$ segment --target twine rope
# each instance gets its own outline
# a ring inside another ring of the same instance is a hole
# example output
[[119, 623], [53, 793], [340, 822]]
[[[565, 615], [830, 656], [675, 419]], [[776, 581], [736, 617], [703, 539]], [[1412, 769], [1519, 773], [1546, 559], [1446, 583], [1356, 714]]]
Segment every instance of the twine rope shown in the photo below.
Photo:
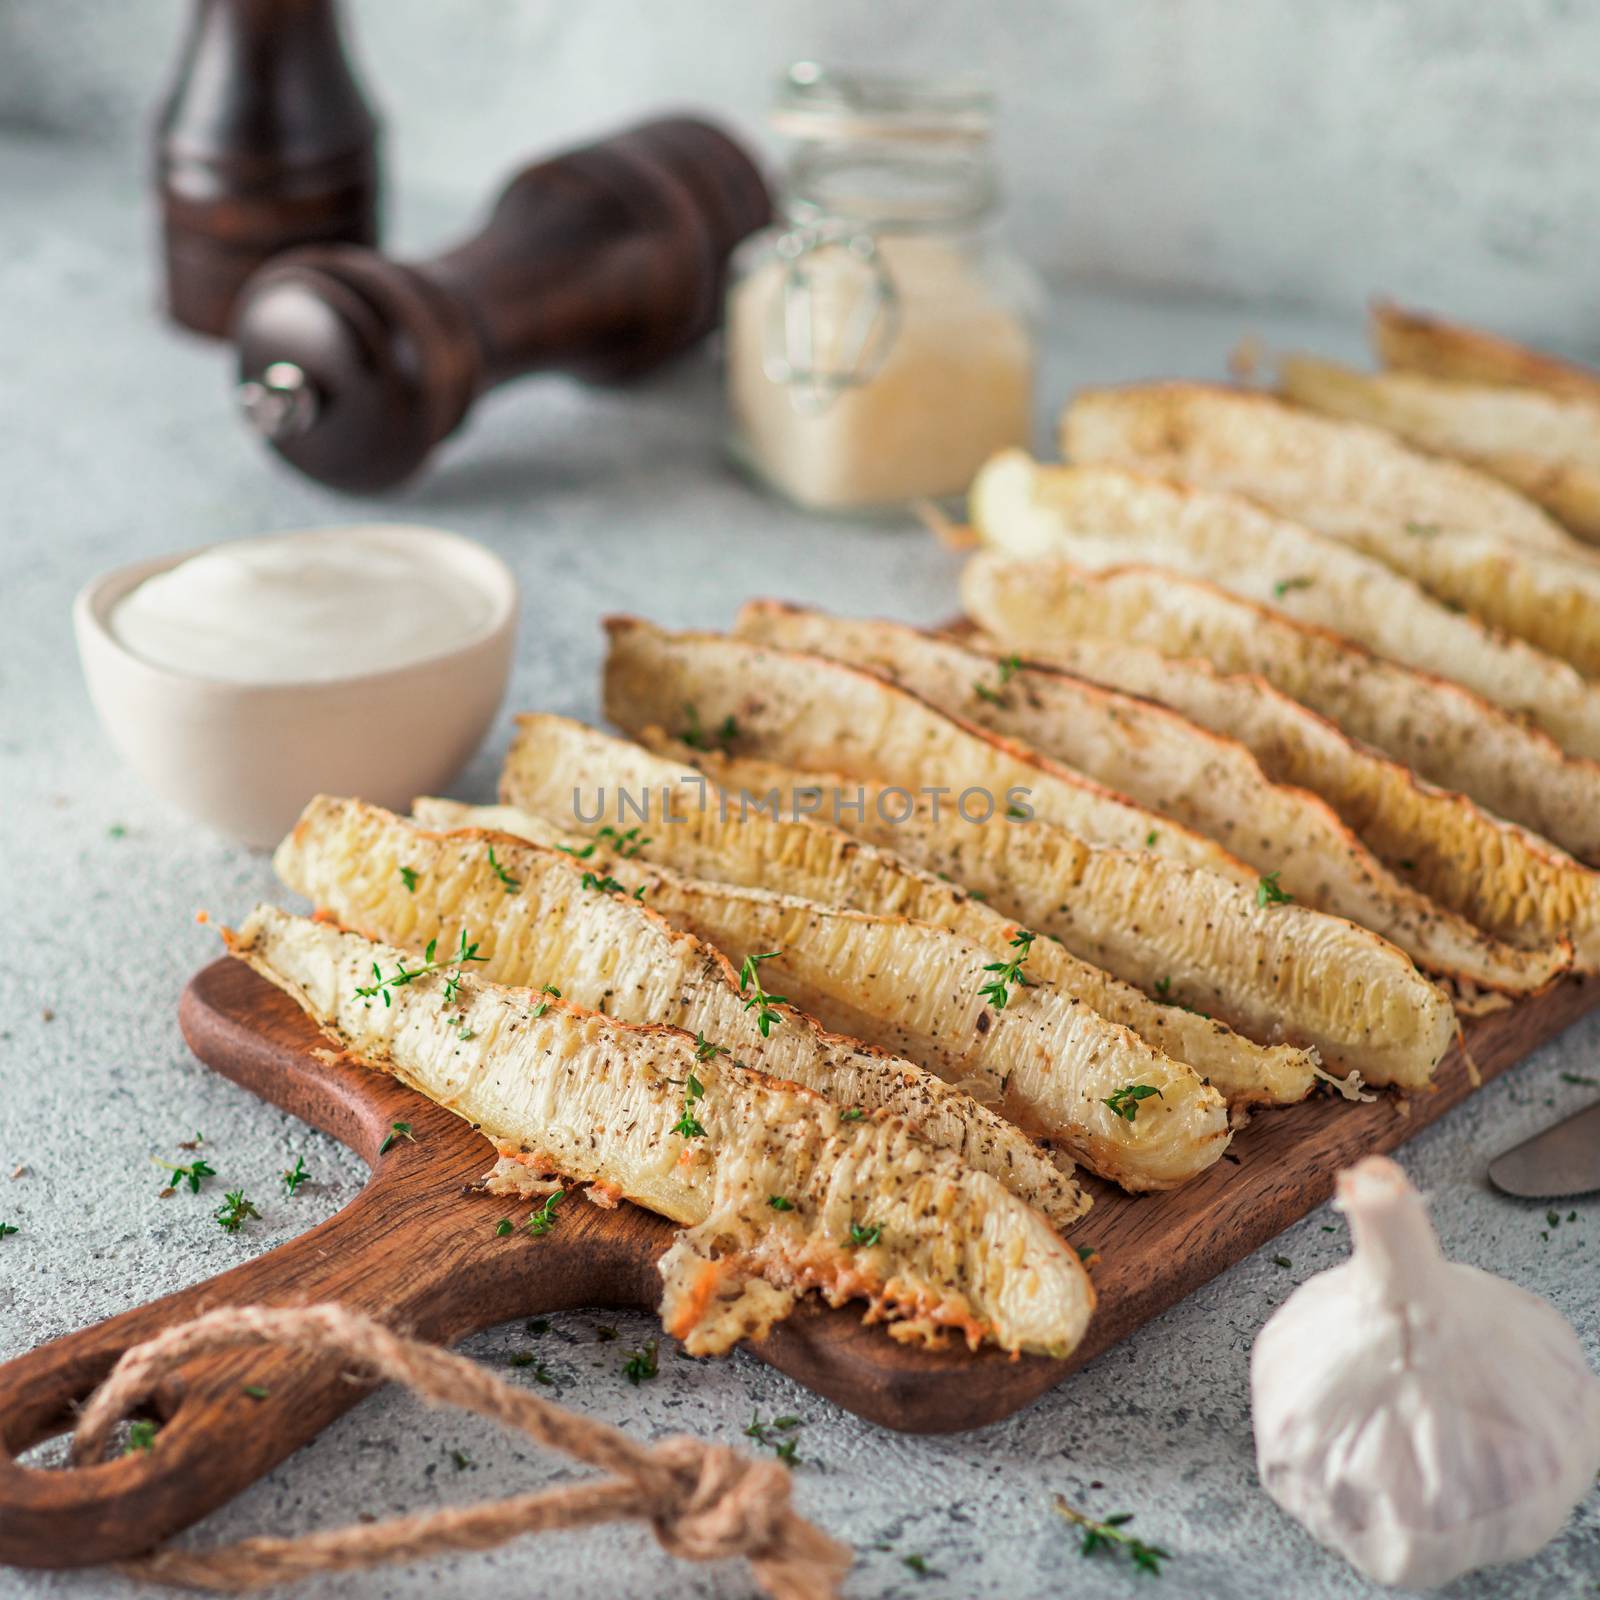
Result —
[[126, 1575], [192, 1588], [241, 1593], [329, 1572], [491, 1548], [530, 1533], [627, 1520], [646, 1521], [665, 1550], [680, 1559], [705, 1562], [745, 1556], [764, 1591], [776, 1600], [820, 1600], [837, 1595], [851, 1552], [801, 1517], [792, 1505], [790, 1473], [784, 1465], [681, 1435], [646, 1447], [608, 1424], [577, 1414], [505, 1381], [469, 1359], [404, 1335], [336, 1304], [286, 1308], [248, 1307], [216, 1309], [128, 1350], [85, 1405], [71, 1443], [74, 1463], [103, 1460], [117, 1422], [149, 1396], [166, 1375], [195, 1357], [243, 1347], [286, 1346], [345, 1358], [368, 1373], [405, 1386], [428, 1402], [473, 1411], [610, 1475], [495, 1501], [429, 1511], [292, 1538], [256, 1537], [204, 1551], [168, 1547], [118, 1566]]

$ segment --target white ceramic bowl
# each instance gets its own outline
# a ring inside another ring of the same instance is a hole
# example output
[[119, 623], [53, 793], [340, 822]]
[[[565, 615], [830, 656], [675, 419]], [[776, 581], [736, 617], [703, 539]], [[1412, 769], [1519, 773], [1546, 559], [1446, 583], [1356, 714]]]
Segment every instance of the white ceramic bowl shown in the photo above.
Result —
[[131, 652], [113, 634], [108, 621], [116, 603], [144, 580], [200, 552], [191, 550], [115, 569], [90, 582], [75, 599], [74, 622], [79, 654], [90, 695], [112, 744], [153, 791], [197, 820], [251, 846], [271, 847], [286, 833], [307, 801], [317, 793], [352, 795], [403, 811], [415, 796], [444, 789], [481, 744], [504, 694], [511, 665], [517, 613], [517, 587], [509, 567], [486, 548], [455, 534], [427, 528], [402, 530], [429, 542], [429, 560], [446, 564], [490, 600], [489, 617], [479, 632], [459, 647], [397, 668], [327, 680], [254, 685], [212, 680], [152, 664]]

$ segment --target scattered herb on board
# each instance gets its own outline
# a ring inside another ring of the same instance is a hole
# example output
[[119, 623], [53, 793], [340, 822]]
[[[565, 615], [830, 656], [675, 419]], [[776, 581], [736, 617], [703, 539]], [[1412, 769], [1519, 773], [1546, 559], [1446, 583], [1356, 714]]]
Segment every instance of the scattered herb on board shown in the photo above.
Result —
[[767, 993], [762, 985], [758, 968], [760, 964], [775, 958], [781, 952], [774, 951], [760, 954], [746, 954], [739, 973], [740, 994], [750, 991], [750, 996], [745, 1002], [745, 1010], [757, 1009], [756, 1024], [763, 1037], [769, 1036], [771, 1027], [782, 1022], [782, 1015], [774, 1008], [787, 1002], [787, 996]]
[[920, 1578], [945, 1577], [943, 1572], [932, 1567], [925, 1556], [919, 1553], [911, 1553], [901, 1557], [901, 1563]]
[[18, 1225], [8, 1223], [4, 1222], [0, 1222], [0, 1239], [18, 1233], [20, 1230]]
[[[797, 1454], [797, 1442], [792, 1433], [803, 1425], [802, 1419], [793, 1415], [779, 1416], [769, 1423], [762, 1423], [757, 1412], [753, 1412], [751, 1423], [743, 1430], [745, 1435], [753, 1439], [761, 1446], [772, 1449], [779, 1460], [791, 1467], [801, 1464]], [[789, 1437], [774, 1437], [774, 1435], [789, 1435]]]
[[281, 1175], [287, 1194], [292, 1197], [296, 1194], [299, 1187], [309, 1176], [303, 1165], [303, 1157], [297, 1155], [293, 1168], [285, 1170]]
[[1275, 904], [1288, 904], [1293, 902], [1294, 896], [1283, 890], [1279, 883], [1280, 869], [1264, 875], [1258, 881], [1255, 900], [1258, 907], [1264, 907]]
[[658, 1374], [658, 1340], [651, 1339], [644, 1347], [632, 1351], [624, 1365], [623, 1370], [630, 1383], [637, 1387], [645, 1380], [654, 1379]]
[[380, 1156], [387, 1153], [394, 1145], [403, 1140], [416, 1143], [411, 1123], [407, 1121], [392, 1121], [390, 1127], [390, 1131], [380, 1145], [378, 1153]]
[[1117, 1116], [1131, 1123], [1136, 1121], [1139, 1102], [1152, 1097], [1162, 1097], [1162, 1092], [1155, 1086], [1129, 1083], [1122, 1086], [1101, 1101]]
[[1011, 986], [1028, 987], [1031, 981], [1023, 974], [1023, 964], [1027, 959], [1036, 935], [1020, 928], [1008, 943], [1020, 953], [1010, 961], [1001, 961], [985, 964], [982, 970], [997, 974], [989, 983], [981, 987], [979, 992], [995, 1010], [1003, 1010], [1009, 1001]]
[[998, 683], [994, 688], [980, 681], [974, 681], [971, 686], [974, 693], [980, 700], [999, 706], [1005, 706], [1007, 702], [1003, 692], [1004, 688], [1021, 668], [1021, 662], [1018, 656], [1012, 655], [997, 662]]
[[430, 940], [425, 950], [423, 964], [415, 969], [407, 969], [403, 959], [392, 976], [385, 978], [375, 961], [372, 968], [375, 981], [372, 985], [358, 986], [354, 993], [361, 998], [381, 997], [386, 1008], [391, 1004], [390, 989], [407, 985], [426, 974], [453, 966], [458, 970], [446, 983], [444, 997], [447, 1004], [453, 1000], [460, 980], [459, 968], [468, 962], [485, 962], [488, 958], [477, 954], [478, 942], [469, 943], [463, 927], [458, 951], [444, 960], [436, 959], [437, 938]]
[[186, 1187], [193, 1193], [200, 1192], [203, 1180], [216, 1175], [215, 1170], [203, 1159], [198, 1159], [188, 1164], [174, 1164], [152, 1157], [153, 1163], [171, 1174], [171, 1188]]
[[257, 1401], [264, 1401], [269, 1397], [270, 1391], [266, 1386], [257, 1384], [244, 1385], [242, 1392], [248, 1397]]
[[1600, 1079], [1575, 1073], [1563, 1071], [1559, 1075], [1562, 1081], [1572, 1085], [1600, 1088]]
[[407, 891], [414, 894], [420, 876], [416, 869], [402, 865], [398, 870], [402, 883]]
[[1561, 1219], [1559, 1213], [1553, 1209], [1546, 1212], [1546, 1220], [1550, 1227], [1554, 1228], [1559, 1225]]
[[514, 1225], [509, 1218], [502, 1218], [497, 1222], [494, 1232], [497, 1237], [508, 1237], [514, 1230]]
[[534, 1236], [543, 1236], [551, 1230], [556, 1220], [555, 1208], [565, 1196], [565, 1189], [557, 1189], [545, 1199], [544, 1203], [529, 1216], [525, 1225]]
[[516, 893], [521, 887], [521, 882], [509, 873], [501, 863], [497, 860], [494, 847], [490, 845], [488, 851], [488, 859], [492, 872], [502, 885], [507, 894]]
[[782, 1212], [792, 1212], [795, 1208], [794, 1203], [783, 1195], [771, 1195], [768, 1202], [770, 1208]]
[[1308, 576], [1297, 576], [1274, 582], [1273, 593], [1276, 598], [1282, 598], [1292, 591], [1306, 589], [1314, 586], [1315, 580]]
[[149, 1452], [153, 1450], [159, 1429], [156, 1422], [146, 1419], [140, 1419], [129, 1423], [123, 1454], [130, 1455], [137, 1451]]
[[234, 1233], [239, 1232], [246, 1220], [260, 1219], [261, 1214], [254, 1204], [246, 1198], [242, 1190], [226, 1193], [224, 1205], [215, 1212], [215, 1217], [225, 1232]]
[[516, 1369], [531, 1368], [531, 1375], [535, 1381], [545, 1385], [553, 1385], [554, 1379], [545, 1363], [532, 1353], [518, 1353], [509, 1357], [509, 1365]]
[[1171, 1553], [1158, 1546], [1148, 1544], [1123, 1529], [1133, 1518], [1133, 1513], [1115, 1513], [1102, 1521], [1091, 1518], [1073, 1508], [1061, 1495], [1055, 1497], [1055, 1509], [1067, 1521], [1082, 1530], [1080, 1552], [1083, 1557], [1090, 1557], [1102, 1550], [1125, 1553], [1139, 1570], [1160, 1576], [1161, 1562], [1171, 1558]]
[[126, 837], [127, 829], [125, 825], [118, 823], [109, 826], [107, 830], [108, 837], [115, 839], [121, 839]]
[[473, 1467], [474, 1463], [459, 1449], [452, 1449], [449, 1453], [452, 1463], [457, 1471], [464, 1471]]
[[1080, 1263], [1086, 1268], [1092, 1267], [1100, 1258], [1098, 1250], [1094, 1247], [1080, 1244], [1076, 1249]]
[[881, 1224], [873, 1224], [865, 1225], [852, 1221], [849, 1232], [849, 1243], [856, 1247], [869, 1247], [877, 1245], [881, 1239], [883, 1229]]
[[725, 750], [740, 736], [736, 720], [732, 714], [726, 715], [714, 736], [708, 733], [702, 725], [696, 705], [692, 702], [684, 702], [684, 710], [687, 726], [675, 736], [693, 749], [709, 751], [720, 747]]
[[1293, 1265], [1291, 1258], [1281, 1255], [1275, 1255], [1271, 1258], [1274, 1265], [1282, 1269], [1291, 1269]]
[[706, 1131], [703, 1125], [693, 1114], [695, 1103], [704, 1097], [704, 1087], [691, 1071], [684, 1081], [684, 1099], [682, 1112], [678, 1120], [669, 1131], [684, 1138], [699, 1138], [705, 1136]]

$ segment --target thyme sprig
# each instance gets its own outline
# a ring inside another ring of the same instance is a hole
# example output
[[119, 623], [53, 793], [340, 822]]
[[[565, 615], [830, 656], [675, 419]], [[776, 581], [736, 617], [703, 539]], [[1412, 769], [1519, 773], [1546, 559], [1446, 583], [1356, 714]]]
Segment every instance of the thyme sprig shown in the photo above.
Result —
[[460, 968], [470, 962], [486, 962], [488, 958], [478, 954], [478, 941], [469, 943], [465, 927], [461, 931], [459, 946], [454, 954], [441, 960], [436, 957], [438, 938], [431, 939], [425, 949], [423, 963], [415, 969], [408, 969], [403, 958], [393, 975], [385, 979], [377, 962], [372, 965], [374, 984], [356, 987], [355, 996], [362, 998], [381, 997], [386, 1008], [391, 1004], [390, 988], [403, 987], [430, 973], [452, 967], [457, 970], [446, 981], [443, 997], [447, 1005], [454, 1001], [461, 977]]
[[521, 882], [507, 871], [503, 865], [496, 858], [494, 847], [490, 845], [488, 851], [488, 861], [494, 875], [501, 883], [507, 894], [516, 893], [521, 887]]
[[1283, 889], [1279, 883], [1280, 869], [1264, 875], [1259, 879], [1256, 892], [1256, 905], [1263, 908], [1275, 904], [1286, 904], [1293, 903], [1295, 897]]
[[416, 869], [402, 865], [398, 870], [402, 883], [407, 891], [414, 894], [419, 880], [420, 875]]
[[188, 1164], [175, 1164], [153, 1157], [151, 1162], [171, 1174], [170, 1188], [186, 1186], [192, 1194], [200, 1192], [203, 1180], [216, 1175], [215, 1170], [201, 1157]]
[[20, 1230], [18, 1225], [5, 1222], [0, 1222], [0, 1239], [18, 1233]]
[[643, 1347], [632, 1352], [624, 1364], [623, 1370], [630, 1383], [637, 1387], [643, 1382], [658, 1376], [658, 1340], [652, 1339]]
[[980, 680], [975, 680], [971, 686], [974, 693], [979, 699], [994, 705], [1004, 707], [1009, 703], [1003, 692], [1006, 686], [1021, 668], [1020, 656], [1014, 654], [1000, 660], [997, 664], [998, 682], [997, 687], [991, 687]]
[[739, 730], [735, 717], [730, 713], [725, 717], [713, 736], [703, 727], [696, 705], [692, 702], [684, 702], [684, 710], [687, 726], [675, 736], [682, 742], [694, 749], [709, 751], [720, 748], [726, 751], [739, 736]]
[[766, 993], [760, 978], [759, 965], [777, 957], [781, 952], [773, 951], [760, 954], [747, 954], [740, 968], [739, 977], [740, 994], [750, 991], [750, 997], [746, 999], [744, 1009], [749, 1010], [755, 1009], [757, 1025], [763, 1037], [768, 1037], [772, 1026], [782, 1023], [782, 1015], [774, 1008], [787, 1002], [787, 996]]
[[380, 1145], [378, 1155], [385, 1155], [396, 1143], [403, 1141], [417, 1143], [410, 1121], [392, 1121], [390, 1127], [390, 1131]]
[[550, 1194], [539, 1208], [532, 1212], [524, 1225], [535, 1237], [541, 1237], [550, 1232], [556, 1221], [556, 1207], [564, 1199], [566, 1191], [561, 1188]]
[[882, 1224], [862, 1224], [853, 1221], [850, 1226], [849, 1235], [849, 1243], [856, 1247], [871, 1247], [877, 1245], [881, 1239], [883, 1228]]
[[797, 1440], [792, 1434], [803, 1425], [803, 1419], [792, 1415], [778, 1416], [768, 1423], [761, 1422], [758, 1412], [753, 1412], [751, 1422], [743, 1431], [746, 1437], [752, 1438], [760, 1445], [773, 1450], [777, 1458], [790, 1467], [801, 1464], [797, 1454]]
[[242, 1190], [227, 1192], [224, 1205], [217, 1210], [214, 1216], [224, 1231], [231, 1234], [239, 1232], [246, 1220], [260, 1218], [261, 1214], [252, 1202], [248, 1200]]
[[987, 999], [995, 1010], [1003, 1010], [1009, 1001], [1011, 986], [1027, 987], [1031, 983], [1022, 970], [1036, 936], [1033, 932], [1019, 929], [1009, 944], [1020, 953], [1009, 961], [1001, 961], [985, 964], [982, 970], [996, 974], [995, 978], [980, 988], [980, 995]]
[[[547, 983], [541, 986], [540, 993], [549, 996], [559, 999], [562, 993], [561, 988]], [[535, 1019], [543, 1017], [550, 1009], [548, 1000], [541, 1000], [538, 1005], [534, 1008], [533, 1015]]]
[[302, 1156], [297, 1155], [293, 1168], [285, 1170], [281, 1175], [287, 1194], [292, 1197], [296, 1194], [299, 1187], [309, 1176], [304, 1167]]
[[684, 1138], [704, 1137], [706, 1133], [704, 1126], [693, 1114], [695, 1103], [704, 1097], [704, 1087], [691, 1071], [687, 1074], [684, 1084], [684, 1099], [682, 1115], [669, 1131]]
[[1144, 1084], [1130, 1083], [1122, 1086], [1101, 1100], [1115, 1115], [1131, 1123], [1136, 1121], [1139, 1102], [1152, 1097], [1163, 1097], [1159, 1088]]
[[1102, 1520], [1093, 1519], [1072, 1507], [1063, 1496], [1057, 1495], [1054, 1502], [1056, 1511], [1070, 1523], [1082, 1530], [1080, 1553], [1087, 1558], [1102, 1550], [1125, 1553], [1137, 1569], [1159, 1577], [1163, 1560], [1171, 1559], [1171, 1553], [1159, 1546], [1148, 1544], [1123, 1529], [1132, 1519], [1133, 1513], [1116, 1513]]

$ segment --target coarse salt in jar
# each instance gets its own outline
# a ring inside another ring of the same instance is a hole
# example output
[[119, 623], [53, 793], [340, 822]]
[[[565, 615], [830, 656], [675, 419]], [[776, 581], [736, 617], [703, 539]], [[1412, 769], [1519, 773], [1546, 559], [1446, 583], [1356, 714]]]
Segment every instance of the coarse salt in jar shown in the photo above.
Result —
[[837, 511], [892, 507], [963, 492], [982, 461], [998, 449], [1030, 443], [1037, 287], [997, 239], [999, 193], [991, 147], [992, 96], [976, 83], [843, 75], [801, 62], [785, 78], [773, 126], [795, 141], [780, 197], [781, 222], [748, 240], [733, 258], [727, 321], [727, 376], [735, 453], [761, 479], [803, 507]]

